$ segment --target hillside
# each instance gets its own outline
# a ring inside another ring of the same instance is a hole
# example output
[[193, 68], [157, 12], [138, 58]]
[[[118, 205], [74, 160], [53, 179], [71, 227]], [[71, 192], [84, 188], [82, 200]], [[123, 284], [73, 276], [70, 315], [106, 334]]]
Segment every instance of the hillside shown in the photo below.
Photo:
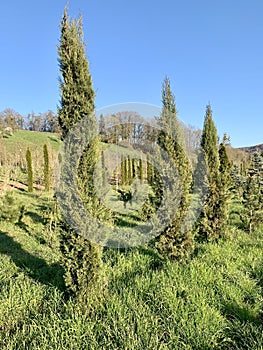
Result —
[[244, 147], [238, 148], [238, 149], [247, 153], [250, 154], [257, 152], [263, 152], [263, 144], [259, 144], [259, 145], [250, 146], [248, 147]]
[[33, 149], [36, 148], [41, 147], [45, 144], [50, 145], [54, 150], [58, 150], [60, 144], [60, 140], [58, 135], [54, 133], [23, 130], [18, 130], [12, 135], [6, 138], [0, 138], [1, 149], [4, 145], [8, 151], [15, 151], [18, 147], [25, 148], [29, 147]]
[[54, 172], [58, 149], [60, 148], [61, 142], [57, 134], [45, 132], [37, 132], [24, 130], [20, 130], [8, 137], [4, 138], [0, 138], [0, 182], [1, 186], [10, 184], [12, 181], [24, 183], [27, 181], [26, 162], [26, 151], [28, 147], [32, 154], [34, 173], [34, 180], [35, 184], [43, 184], [43, 148], [44, 144], [47, 144], [49, 155], [51, 171]]

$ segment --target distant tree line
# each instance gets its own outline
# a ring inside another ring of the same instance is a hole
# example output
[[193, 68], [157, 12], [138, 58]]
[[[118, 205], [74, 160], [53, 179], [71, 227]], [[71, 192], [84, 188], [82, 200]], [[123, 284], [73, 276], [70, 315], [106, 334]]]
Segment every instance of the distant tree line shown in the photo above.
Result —
[[[123, 111], [114, 114], [100, 115], [98, 123], [99, 129], [99, 133], [102, 142], [109, 143], [113, 143], [126, 146], [132, 145], [134, 147], [136, 144], [141, 145], [148, 141], [156, 143], [158, 139], [158, 131], [160, 128], [159, 121], [159, 115], [152, 118], [144, 118], [136, 112], [132, 111]], [[202, 131], [190, 125], [185, 125], [181, 122], [181, 127], [184, 135], [185, 145], [188, 153], [199, 149]]]
[[0, 112], [0, 131], [3, 135], [14, 132], [18, 130], [25, 130], [45, 132], [59, 133], [60, 129], [57, 115], [49, 109], [47, 112], [36, 114], [34, 112], [30, 113], [26, 116], [23, 116], [11, 108], [8, 108]]

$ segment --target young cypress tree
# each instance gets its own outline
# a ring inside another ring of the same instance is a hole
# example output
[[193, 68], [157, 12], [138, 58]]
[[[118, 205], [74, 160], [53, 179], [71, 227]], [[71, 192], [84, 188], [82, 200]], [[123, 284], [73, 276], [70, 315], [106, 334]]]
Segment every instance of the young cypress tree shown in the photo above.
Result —
[[47, 145], [46, 144], [43, 146], [44, 164], [44, 179], [45, 191], [49, 191], [50, 189], [50, 172], [49, 157]]
[[[71, 20], [67, 14], [67, 9], [65, 8], [63, 17], [61, 23], [61, 32], [60, 43], [58, 48], [59, 60], [59, 64], [61, 75], [60, 85], [61, 93], [61, 105], [58, 111], [58, 116], [59, 124], [62, 130], [62, 139], [64, 139], [69, 131], [76, 123], [84, 118], [89, 118], [91, 127], [97, 129], [97, 124], [94, 112], [94, 99], [95, 95], [92, 85], [92, 79], [89, 70], [88, 62], [85, 55], [85, 48], [82, 29], [82, 20], [81, 16], [78, 20]], [[64, 223], [60, 238], [60, 245], [65, 271], [65, 281], [68, 289], [80, 298], [85, 297], [87, 292], [95, 286], [97, 282], [101, 265], [101, 249], [95, 244], [91, 242], [74, 232]], [[83, 201], [90, 211], [94, 209], [98, 203], [97, 198], [95, 198], [95, 191], [92, 178], [95, 164], [99, 155], [98, 148], [98, 139], [94, 139], [83, 153], [79, 162], [79, 167], [77, 173], [79, 189], [82, 196]]]
[[27, 168], [28, 180], [28, 192], [33, 192], [33, 171], [32, 160], [32, 156], [31, 152], [29, 148], [27, 148], [26, 155]]
[[63, 17], [61, 23], [61, 32], [60, 43], [58, 48], [59, 60], [59, 64], [61, 75], [60, 83], [61, 97], [61, 105], [58, 111], [58, 116], [59, 124], [62, 130], [62, 140], [71, 128], [75, 124], [88, 114], [90, 118], [94, 118], [93, 122], [96, 124], [95, 116], [91, 116], [95, 107], [94, 103], [95, 95], [92, 85], [92, 79], [89, 70], [89, 66], [85, 54], [85, 48], [82, 27], [82, 16], [77, 20], [71, 20], [67, 14], [67, 10], [65, 7]]
[[142, 184], [144, 177], [143, 161], [141, 157], [139, 160], [139, 169], [138, 167], [139, 178]]
[[225, 236], [229, 217], [230, 209], [230, 201], [232, 197], [231, 193], [231, 189], [233, 184], [231, 176], [232, 163], [230, 161], [227, 154], [226, 147], [224, 141], [220, 143], [219, 150], [219, 189], [219, 198], [218, 209], [220, 218], [219, 227], [219, 236]]
[[136, 159], [134, 158], [133, 157], [131, 161], [132, 163], [132, 179], [135, 179], [137, 175], [136, 170]]
[[163, 107], [161, 116], [159, 121], [162, 129], [158, 137], [158, 143], [168, 154], [178, 172], [180, 179], [180, 195], [179, 206], [170, 224], [160, 236], [157, 244], [157, 248], [161, 254], [173, 260], [181, 260], [187, 257], [193, 248], [193, 240], [192, 233], [186, 230], [186, 233], [183, 227], [190, 204], [190, 188], [192, 180], [191, 165], [185, 151], [180, 121], [178, 119], [174, 96], [171, 90], [169, 79], [166, 77], [163, 84], [162, 97], [162, 103]]
[[206, 165], [206, 177], [202, 180], [207, 182], [207, 192], [198, 224], [197, 232], [199, 240], [217, 240], [220, 236], [224, 235], [224, 231], [228, 215], [228, 203], [224, 201], [228, 199], [229, 194], [228, 190], [230, 185], [230, 165], [224, 145], [222, 144], [219, 151], [218, 144], [218, 140], [217, 131], [213, 120], [211, 107], [209, 103], [206, 108], [206, 111], [203, 130], [201, 139], [201, 143]]
[[121, 161], [121, 179], [122, 185], [125, 185], [126, 183], [126, 165], [125, 158], [122, 154]]
[[127, 166], [128, 180], [128, 184], [131, 184], [132, 180], [132, 162], [130, 156], [128, 156], [127, 159]]
[[259, 153], [255, 153], [252, 157], [250, 166], [248, 170], [248, 175], [244, 185], [243, 196], [242, 200], [244, 208], [244, 212], [242, 216], [244, 226], [246, 230], [250, 233], [255, 229], [259, 227], [263, 220], [263, 157]]

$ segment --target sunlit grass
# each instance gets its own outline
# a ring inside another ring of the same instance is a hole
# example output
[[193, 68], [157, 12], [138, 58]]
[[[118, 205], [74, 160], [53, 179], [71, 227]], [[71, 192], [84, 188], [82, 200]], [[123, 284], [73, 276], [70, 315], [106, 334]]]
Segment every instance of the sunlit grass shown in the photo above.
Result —
[[232, 227], [228, 240], [222, 240], [218, 243], [198, 244], [195, 252], [191, 259], [184, 263], [164, 262], [153, 248], [141, 247], [126, 250], [108, 249], [104, 251], [103, 283], [102, 298], [85, 306], [66, 298], [62, 279], [63, 271], [59, 265], [59, 255], [55, 237], [49, 237], [46, 213], [53, 204], [51, 196], [16, 192], [15, 197], [18, 203], [27, 205], [22, 226], [12, 222], [0, 221], [0, 349], [106, 349], [147, 349], [151, 350], [164, 349], [248, 349], [263, 350], [263, 255], [262, 229], [250, 235]]

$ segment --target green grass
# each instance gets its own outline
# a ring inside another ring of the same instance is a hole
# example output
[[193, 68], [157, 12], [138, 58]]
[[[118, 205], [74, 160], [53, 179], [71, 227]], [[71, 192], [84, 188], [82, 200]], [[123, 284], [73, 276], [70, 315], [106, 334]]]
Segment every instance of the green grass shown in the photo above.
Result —
[[55, 349], [59, 350], [78, 349], [139, 349], [146, 350], [169, 349], [174, 350], [191, 349], [247, 349], [258, 350], [263, 349], [263, 250], [262, 230], [249, 235], [237, 229], [232, 228], [228, 240], [223, 240], [216, 244], [199, 244], [191, 260], [184, 263], [170, 263], [162, 261], [153, 249], [142, 247], [126, 250], [106, 249], [104, 253], [104, 283], [103, 296], [100, 301], [93, 300], [85, 307], [65, 297], [63, 281], [63, 271], [59, 264], [59, 256], [56, 237], [50, 232], [47, 218], [53, 205], [51, 196], [38, 192], [32, 194], [14, 191], [15, 207], [24, 204], [26, 208], [22, 223], [18, 224], [18, 218], [0, 222], [0, 348], [12, 350], [29, 349]]
[[[47, 144], [52, 175], [54, 171], [58, 151], [61, 143], [57, 134], [45, 132], [36, 132], [24, 130], [19, 130], [9, 137], [0, 139], [0, 157], [2, 164], [0, 168], [0, 191], [1, 189], [1, 183], [9, 184], [11, 179], [17, 182], [27, 183], [27, 178], [26, 161], [25, 157], [27, 148], [29, 147], [32, 154], [33, 161], [34, 183], [43, 184], [44, 171], [43, 169], [44, 165], [43, 154], [43, 148], [44, 144]], [[52, 186], [54, 181], [52, 180]]]
[[18, 130], [11, 136], [5, 139], [1, 140], [10, 152], [11, 151], [15, 150], [19, 147], [43, 147], [45, 143], [46, 144], [49, 144], [53, 149], [57, 151], [59, 148], [60, 144], [60, 140], [57, 134], [45, 132], [41, 132], [24, 130]]

